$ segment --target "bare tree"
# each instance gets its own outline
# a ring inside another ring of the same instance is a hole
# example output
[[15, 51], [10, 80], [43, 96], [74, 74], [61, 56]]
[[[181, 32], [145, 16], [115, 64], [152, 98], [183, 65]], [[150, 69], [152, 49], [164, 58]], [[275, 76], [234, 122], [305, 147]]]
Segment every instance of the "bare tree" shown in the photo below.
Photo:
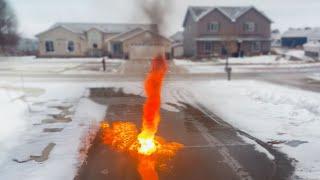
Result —
[[17, 22], [16, 17], [13, 11], [10, 7], [6, 0], [0, 0], [0, 49], [1, 47], [0, 51], [5, 51], [9, 48], [13, 47], [18, 44], [19, 38], [19, 37], [17, 33]]

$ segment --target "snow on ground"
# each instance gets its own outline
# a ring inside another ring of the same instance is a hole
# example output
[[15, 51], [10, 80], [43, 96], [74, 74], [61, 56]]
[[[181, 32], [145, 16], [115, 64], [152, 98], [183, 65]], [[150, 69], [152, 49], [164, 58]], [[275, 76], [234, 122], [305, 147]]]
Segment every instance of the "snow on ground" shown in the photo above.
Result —
[[[102, 57], [98, 58], [94, 57], [90, 58], [51, 58], [38, 58], [34, 56], [10, 56], [4, 57], [6, 56], [0, 56], [0, 63], [5, 62], [9, 62], [32, 63], [38, 62], [39, 63], [68, 63], [66, 62], [75, 63], [83, 63], [88, 62], [86, 63], [95, 62], [100, 62], [102, 61]], [[110, 59], [106, 58], [106, 62], [123, 62], [126, 60], [120, 59]]]
[[315, 155], [320, 151], [320, 94], [312, 92], [286, 87], [255, 81], [235, 81], [231, 82], [223, 81], [212, 81], [210, 82], [194, 82], [192, 86], [188, 86], [184, 84], [174, 85], [178, 88], [182, 88], [190, 92], [185, 95], [189, 100], [193, 96], [195, 101], [204, 105], [235, 127], [252, 135], [265, 142], [276, 141], [284, 142], [275, 146], [292, 158], [297, 160], [296, 176], [297, 175], [305, 179], [316, 179], [320, 177], [320, 156]]
[[200, 65], [212, 65], [217, 63], [214, 61], [192, 61], [188, 59], [174, 59], [174, 64], [178, 66], [185, 66]]
[[304, 50], [288, 50], [285, 54], [285, 55], [291, 57], [289, 56], [294, 57], [300, 59], [305, 59], [305, 57]]
[[[232, 68], [232, 72], [238, 73], [259, 72], [270, 72], [268, 71], [277, 72], [284, 72], [297, 71], [301, 72], [310, 71], [305, 68], [320, 68], [320, 63], [307, 63], [303, 61], [289, 61], [282, 58], [278, 61], [276, 56], [271, 55], [269, 56], [262, 56], [239, 58], [230, 58], [230, 63], [229, 63]], [[207, 73], [225, 73], [225, 60], [219, 59], [215, 61], [199, 61], [201, 62], [186, 60], [174, 60], [175, 64], [185, 69], [190, 73], [196, 74]]]
[[308, 76], [308, 77], [314, 80], [320, 81], [320, 73], [317, 73], [313, 74]]
[[282, 55], [287, 59], [290, 60], [308, 61], [313, 61], [313, 59], [307, 56], [305, 56], [305, 53], [303, 49], [294, 49], [278, 48], [274, 48], [273, 51], [275, 51], [277, 54]]
[[[229, 62], [231, 65], [242, 64], [284, 64], [289, 63], [289, 61], [284, 59], [277, 59], [277, 56], [273, 55], [265, 55], [261, 56], [248, 57], [240, 58], [229, 58]], [[221, 63], [225, 63], [225, 60], [221, 59], [219, 59], [220, 64]]]
[[[255, 65], [260, 65], [279, 64], [283, 64], [294, 63], [282, 58], [278, 59], [277, 60], [277, 56], [273, 55], [263, 55], [261, 56], [248, 57], [238, 58], [234, 58], [230, 57], [229, 60], [229, 64], [232, 65], [250, 65], [248, 64]], [[218, 58], [218, 59], [203, 61], [193, 61], [186, 59], [174, 59], [174, 63], [177, 65], [183, 66], [184, 65], [221, 65], [225, 64], [225, 59], [222, 59]]]
[[19, 141], [18, 137], [26, 130], [27, 122], [25, 122], [25, 118], [28, 114], [28, 108], [26, 103], [22, 101], [21, 97], [23, 97], [23, 93], [20, 91], [14, 90], [0, 89], [0, 114], [1, 118], [0, 135], [0, 165], [4, 161], [11, 149], [18, 145], [19, 145]]
[[115, 73], [125, 62], [125, 60], [117, 59], [106, 59], [106, 72], [102, 72], [102, 58], [38, 58], [31, 56], [27, 56], [23, 57], [0, 57], [0, 73], [5, 74], [9, 74], [18, 73], [22, 74], [26, 73], [31, 74], [51, 73], [58, 74], [56, 73], [67, 74], [84, 74]]
[[[281, 65], [231, 65], [232, 71], [234, 73], [245, 73], [256, 72], [254, 73], [261, 72], [305, 72], [316, 71], [320, 69], [320, 63], [312, 63], [310, 64], [286, 64], [279, 66]], [[196, 74], [219, 73], [225, 73], [225, 66], [223, 65], [194, 65], [190, 66], [180, 66], [184, 68], [189, 72], [187, 73]]]
[[[27, 180], [42, 180], [44, 176], [46, 180], [67, 179], [73, 179], [78, 168], [84, 159], [80, 156], [79, 151], [83, 145], [82, 141], [86, 141], [83, 137], [89, 132], [91, 128], [97, 126], [104, 117], [107, 107], [98, 104], [92, 101], [88, 97], [88, 88], [93, 87], [127, 87], [125, 91], [129, 93], [141, 94], [142, 86], [135, 83], [113, 83], [94, 82], [90, 83], [54, 82], [49, 83], [43, 82], [26, 82], [22, 87], [20, 83], [8, 82], [0, 82], [0, 115], [3, 119], [0, 133], [0, 179], [10, 179], [14, 180], [22, 177]], [[44, 149], [51, 143], [55, 144], [48, 158], [41, 162], [30, 160], [30, 156], [41, 156]], [[47, 132], [48, 129], [57, 130], [56, 132]], [[21, 163], [15, 162], [20, 161]]]

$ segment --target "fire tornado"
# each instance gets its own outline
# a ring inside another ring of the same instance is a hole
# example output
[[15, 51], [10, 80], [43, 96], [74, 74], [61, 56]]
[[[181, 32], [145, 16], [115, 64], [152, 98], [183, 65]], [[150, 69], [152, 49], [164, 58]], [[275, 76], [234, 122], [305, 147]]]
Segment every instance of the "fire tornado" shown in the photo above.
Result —
[[156, 151], [159, 145], [155, 140], [155, 135], [157, 131], [160, 120], [160, 113], [161, 93], [162, 83], [164, 78], [167, 71], [167, 64], [166, 59], [161, 56], [158, 56], [152, 60], [151, 69], [149, 73], [145, 82], [145, 91], [147, 99], [144, 105], [143, 113], [143, 123], [142, 132], [138, 136], [138, 140], [140, 144], [139, 153], [147, 155], [150, 155]]
[[142, 128], [140, 134], [135, 124], [131, 122], [126, 122], [120, 121], [112, 123], [111, 125], [104, 121], [101, 126], [103, 143], [109, 145], [114, 150], [120, 152], [127, 153], [136, 159], [138, 162], [137, 170], [140, 175], [142, 180], [158, 180], [157, 167], [164, 167], [168, 161], [170, 161], [183, 146], [182, 144], [172, 142], [168, 142], [164, 139], [156, 135], [160, 121], [161, 92], [164, 78], [168, 69], [167, 60], [162, 56], [157, 56], [152, 60], [151, 69], [145, 81], [144, 86], [147, 99], [143, 107]]

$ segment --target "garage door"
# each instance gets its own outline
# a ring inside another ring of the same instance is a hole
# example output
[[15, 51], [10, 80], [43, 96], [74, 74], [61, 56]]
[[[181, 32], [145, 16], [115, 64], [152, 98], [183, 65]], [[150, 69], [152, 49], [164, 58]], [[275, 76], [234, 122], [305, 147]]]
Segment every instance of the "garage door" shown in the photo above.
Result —
[[163, 46], [159, 46], [143, 45], [131, 45], [129, 49], [129, 58], [132, 59], [151, 59], [157, 55], [160, 54], [164, 55], [165, 53], [165, 48]]

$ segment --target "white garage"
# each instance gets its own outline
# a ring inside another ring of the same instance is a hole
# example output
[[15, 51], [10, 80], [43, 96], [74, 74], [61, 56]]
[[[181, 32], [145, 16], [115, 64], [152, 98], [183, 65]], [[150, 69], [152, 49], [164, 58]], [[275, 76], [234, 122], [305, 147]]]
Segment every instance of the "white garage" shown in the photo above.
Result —
[[121, 54], [118, 56], [131, 59], [151, 59], [159, 54], [165, 55], [170, 53], [171, 44], [170, 40], [160, 35], [156, 32], [148, 30], [136, 29], [110, 39], [110, 43], [111, 47], [117, 47], [116, 50], [110, 53], [117, 54]]
[[166, 50], [164, 46], [154, 45], [131, 45], [129, 48], [129, 59], [151, 59], [156, 56], [160, 54], [165, 56]]

